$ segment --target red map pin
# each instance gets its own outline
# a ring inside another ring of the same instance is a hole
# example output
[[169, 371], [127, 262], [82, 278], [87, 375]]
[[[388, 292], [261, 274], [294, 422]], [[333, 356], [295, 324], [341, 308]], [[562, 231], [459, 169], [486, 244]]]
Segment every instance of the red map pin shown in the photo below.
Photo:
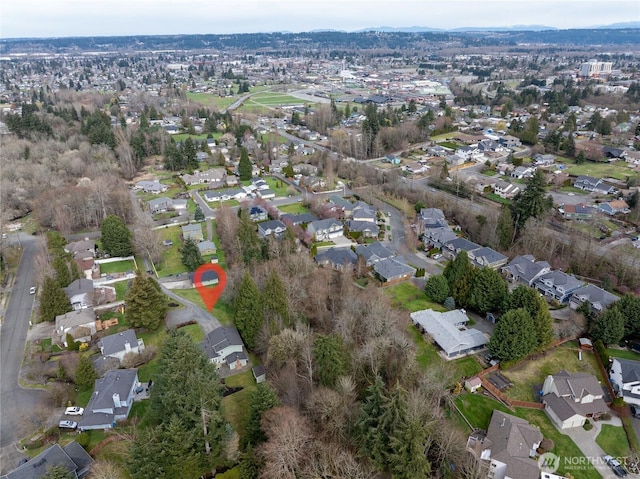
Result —
[[195, 271], [193, 282], [208, 310], [211, 311], [214, 307], [226, 285], [226, 274], [222, 267], [216, 264], [207, 263], [201, 266]]

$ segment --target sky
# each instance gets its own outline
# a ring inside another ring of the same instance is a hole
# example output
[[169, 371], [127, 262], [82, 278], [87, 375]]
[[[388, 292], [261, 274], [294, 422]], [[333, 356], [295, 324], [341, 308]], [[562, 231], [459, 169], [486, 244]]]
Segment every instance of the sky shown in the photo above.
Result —
[[248, 33], [281, 31], [296, 32], [324, 29], [352, 31], [370, 27], [406, 27], [417, 26], [448, 29], [463, 27], [498, 27], [520, 25], [544, 25], [563, 29], [597, 26], [623, 22], [640, 21], [640, 0], [235, 0], [5, 0], [0, 11], [0, 38], [135, 35]]

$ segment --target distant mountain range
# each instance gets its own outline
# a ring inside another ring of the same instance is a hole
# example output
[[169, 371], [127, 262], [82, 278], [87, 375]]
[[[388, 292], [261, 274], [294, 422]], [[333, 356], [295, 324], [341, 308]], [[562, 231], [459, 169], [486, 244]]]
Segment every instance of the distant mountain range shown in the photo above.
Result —
[[[419, 26], [405, 27], [393, 27], [387, 26], [373, 27], [369, 27], [356, 31], [356, 33], [376, 31], [381, 32], [402, 32], [406, 33], [429, 32], [499, 32], [504, 31], [508, 32], [529, 31], [536, 32], [561, 30], [558, 28], [545, 25], [513, 25], [515, 26], [492, 27], [462, 27], [450, 29], [445, 29]], [[640, 28], [640, 21], [616, 23], [615, 24], [586, 27], [580, 29], [629, 29]], [[327, 32], [332, 30], [323, 30]]]

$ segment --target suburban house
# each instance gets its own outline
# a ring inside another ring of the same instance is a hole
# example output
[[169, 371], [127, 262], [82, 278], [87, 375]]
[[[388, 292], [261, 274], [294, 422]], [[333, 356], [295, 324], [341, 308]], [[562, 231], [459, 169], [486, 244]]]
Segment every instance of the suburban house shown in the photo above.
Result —
[[198, 172], [200, 171], [195, 171], [193, 175], [185, 174], [181, 176], [182, 179], [186, 185], [190, 185], [207, 184], [211, 188], [219, 188], [224, 186], [225, 175], [225, 168], [220, 168], [216, 169], [210, 169], [206, 171]]
[[540, 276], [534, 281], [533, 286], [548, 298], [556, 300], [561, 303], [567, 302], [573, 292], [582, 287], [584, 283], [576, 278], [575, 276], [567, 274], [561, 271], [554, 270]]
[[485, 347], [488, 340], [482, 332], [476, 329], [465, 327], [469, 320], [465, 311], [459, 309], [441, 313], [430, 309], [410, 313], [412, 321], [422, 331], [430, 335], [434, 340], [443, 352], [445, 358], [450, 359], [470, 353], [474, 352]]
[[95, 241], [85, 238], [85, 239], [67, 244], [64, 248], [65, 252], [72, 254], [74, 259], [81, 258], [79, 259], [91, 258], [95, 257], [96, 250], [96, 246]]
[[203, 241], [204, 237], [202, 229], [202, 225], [199, 223], [192, 223], [194, 224], [189, 224], [181, 226], [182, 232], [182, 236], [184, 240], [190, 239], [196, 242]]
[[506, 148], [514, 148], [519, 147], [522, 145], [520, 140], [516, 137], [510, 135], [506, 135], [501, 137], [498, 141], [500, 145], [504, 146]]
[[591, 284], [586, 284], [573, 292], [569, 300], [569, 303], [572, 309], [577, 309], [582, 304], [586, 302], [588, 303], [592, 312], [598, 313], [602, 312], [612, 304], [620, 299], [619, 297], [603, 289]]
[[292, 226], [308, 224], [308, 223], [319, 220], [316, 216], [310, 213], [302, 213], [300, 214], [284, 214], [279, 218], [286, 224], [291, 224]]
[[257, 194], [260, 198], [265, 200], [270, 199], [272, 199], [276, 197], [276, 195], [274, 191], [270, 189], [266, 189], [262, 190], [258, 189]]
[[347, 220], [347, 228], [350, 233], [360, 233], [362, 238], [375, 238], [379, 236], [380, 230], [379, 226], [375, 222], [365, 221], [351, 220]]
[[522, 179], [527, 178], [533, 176], [533, 175], [537, 168], [533, 167], [519, 166], [512, 171], [510, 176], [513, 178], [518, 179]]
[[423, 232], [423, 240], [425, 247], [430, 248], [436, 248], [440, 249], [447, 243], [457, 238], [458, 237], [454, 231], [448, 226], [443, 227], [434, 227], [426, 228]]
[[529, 286], [532, 286], [535, 280], [539, 277], [547, 273], [551, 270], [550, 264], [545, 261], [535, 261], [535, 258], [531, 255], [526, 255], [524, 256], [517, 256], [506, 265], [501, 268], [502, 275], [503, 273], [509, 282], [520, 282]]
[[504, 265], [508, 262], [508, 257], [489, 247], [482, 247], [468, 252], [468, 257], [472, 264], [479, 267], [489, 267], [493, 269], [497, 269]]
[[587, 418], [598, 417], [608, 411], [608, 407], [603, 399], [603, 388], [593, 375], [586, 373], [571, 373], [561, 370], [558, 374], [547, 376], [540, 392], [541, 401], [545, 406], [545, 411], [555, 425], [561, 429], [583, 426]]
[[135, 190], [140, 190], [146, 193], [150, 193], [157, 194], [166, 192], [168, 189], [168, 185], [162, 184], [157, 180], [152, 181], [140, 181], [135, 184], [134, 187]]
[[533, 158], [536, 166], [548, 166], [552, 165], [556, 162], [556, 158], [555, 155], [549, 154], [536, 154]]
[[237, 200], [241, 200], [247, 197], [248, 193], [244, 189], [240, 188], [227, 188], [222, 190], [207, 190], [202, 194], [204, 199], [208, 202]]
[[356, 255], [364, 258], [367, 266], [370, 266], [378, 262], [388, 258], [394, 257], [397, 253], [387, 248], [380, 242], [377, 241], [373, 243], [356, 246], [355, 251]]
[[116, 295], [115, 287], [103, 285], [95, 288], [93, 280], [81, 278], [73, 281], [67, 288], [64, 288], [65, 293], [69, 299], [73, 309], [76, 310], [83, 309], [102, 304], [106, 304], [115, 301]]
[[612, 194], [616, 189], [612, 186], [605, 184], [601, 178], [596, 178], [589, 176], [585, 175], [581, 175], [576, 178], [573, 185], [575, 187], [586, 191], [599, 193], [602, 194]]
[[244, 344], [236, 328], [232, 326], [221, 326], [207, 334], [206, 338], [200, 345], [205, 354], [218, 368], [225, 364], [232, 370], [238, 369], [247, 365], [248, 358], [245, 352]]
[[252, 205], [248, 210], [250, 219], [255, 222], [264, 221], [268, 219], [268, 213], [266, 209], [259, 205]]
[[518, 186], [503, 180], [500, 180], [492, 185], [494, 193], [502, 198], [506, 199], [510, 199], [514, 198], [516, 194], [520, 192], [520, 187]]
[[339, 221], [333, 218], [314, 221], [308, 224], [307, 228], [307, 232], [317, 241], [331, 240], [332, 239], [343, 236], [344, 232], [343, 224]]
[[537, 461], [537, 450], [543, 438], [541, 431], [536, 427], [531, 425], [526, 420], [494, 409], [486, 434], [482, 432], [475, 432], [468, 438], [467, 449], [480, 459], [489, 462], [489, 468], [488, 477], [495, 479], [541, 479], [541, 471]]
[[64, 344], [65, 348], [68, 346], [67, 341], [67, 334], [70, 334], [76, 341], [85, 342], [89, 342], [91, 338], [96, 332], [96, 315], [92, 308], [86, 308], [69, 312], [55, 317], [55, 332], [56, 336], [53, 341]]
[[129, 353], [139, 354], [145, 348], [143, 339], [137, 337], [133, 328], [125, 331], [102, 337], [98, 343], [102, 357], [108, 357], [115, 358], [122, 362], [125, 355]]
[[167, 197], [160, 197], [151, 199], [148, 203], [148, 209], [151, 214], [156, 214], [165, 212], [173, 209], [173, 200]]
[[446, 258], [450, 259], [454, 259], [460, 252], [464, 251], [468, 253], [473, 250], [481, 248], [481, 246], [464, 238], [458, 237], [452, 240], [445, 243], [442, 248], [443, 254]]
[[558, 210], [564, 219], [573, 220], [586, 220], [590, 219], [595, 211], [596, 209], [583, 203], [579, 203], [574, 205], [570, 205], [566, 204], [559, 208]]
[[78, 426], [79, 431], [98, 429], [107, 429], [115, 427], [117, 421], [127, 419], [132, 406], [136, 389], [140, 386], [136, 369], [117, 369], [107, 371], [105, 376], [95, 381], [94, 390]]
[[214, 242], [207, 240], [205, 240], [197, 244], [198, 248], [199, 251], [202, 256], [206, 256], [209, 255], [216, 254], [217, 250], [216, 246]]
[[399, 257], [394, 257], [392, 258], [387, 258], [375, 263], [373, 266], [373, 270], [374, 276], [387, 285], [394, 284], [407, 280], [413, 277], [416, 271], [416, 269], [406, 264], [403, 258]]
[[608, 202], [600, 203], [598, 206], [598, 210], [608, 215], [613, 216], [617, 214], [625, 214], [630, 212], [629, 205], [623, 200], [615, 200]]
[[422, 208], [419, 214], [419, 218], [422, 223], [425, 229], [438, 228], [444, 228], [448, 227], [447, 221], [444, 214], [442, 210], [437, 208]]
[[258, 223], [258, 236], [261, 238], [265, 238], [271, 236], [278, 238], [286, 231], [286, 225], [282, 221], [278, 220], [271, 220]]
[[618, 396], [623, 398], [626, 403], [640, 406], [640, 361], [630, 360], [617, 358], [613, 358], [610, 370], [610, 380], [614, 390]]
[[377, 223], [377, 217], [376, 210], [372, 208], [365, 204], [367, 207], [356, 207], [353, 211], [351, 216], [351, 220], [354, 221]]
[[62, 447], [57, 442], [46, 449], [39, 454], [5, 475], [0, 476], [0, 479], [37, 479], [45, 476], [49, 467], [53, 466], [64, 465], [74, 478], [82, 479], [87, 476], [94, 462], [93, 458], [75, 440]]
[[328, 266], [337, 271], [341, 271], [351, 270], [357, 261], [357, 255], [349, 248], [336, 248], [332, 247], [317, 254], [314, 258], [315, 262], [319, 265]]

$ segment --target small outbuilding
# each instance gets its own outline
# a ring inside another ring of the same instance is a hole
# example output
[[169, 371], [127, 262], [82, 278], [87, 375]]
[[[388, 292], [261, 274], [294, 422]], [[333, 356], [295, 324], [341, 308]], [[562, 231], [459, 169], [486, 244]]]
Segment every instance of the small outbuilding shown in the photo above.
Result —
[[480, 378], [477, 376], [475, 376], [466, 380], [465, 381], [464, 386], [466, 390], [472, 393], [474, 393], [482, 387], [482, 383]]

